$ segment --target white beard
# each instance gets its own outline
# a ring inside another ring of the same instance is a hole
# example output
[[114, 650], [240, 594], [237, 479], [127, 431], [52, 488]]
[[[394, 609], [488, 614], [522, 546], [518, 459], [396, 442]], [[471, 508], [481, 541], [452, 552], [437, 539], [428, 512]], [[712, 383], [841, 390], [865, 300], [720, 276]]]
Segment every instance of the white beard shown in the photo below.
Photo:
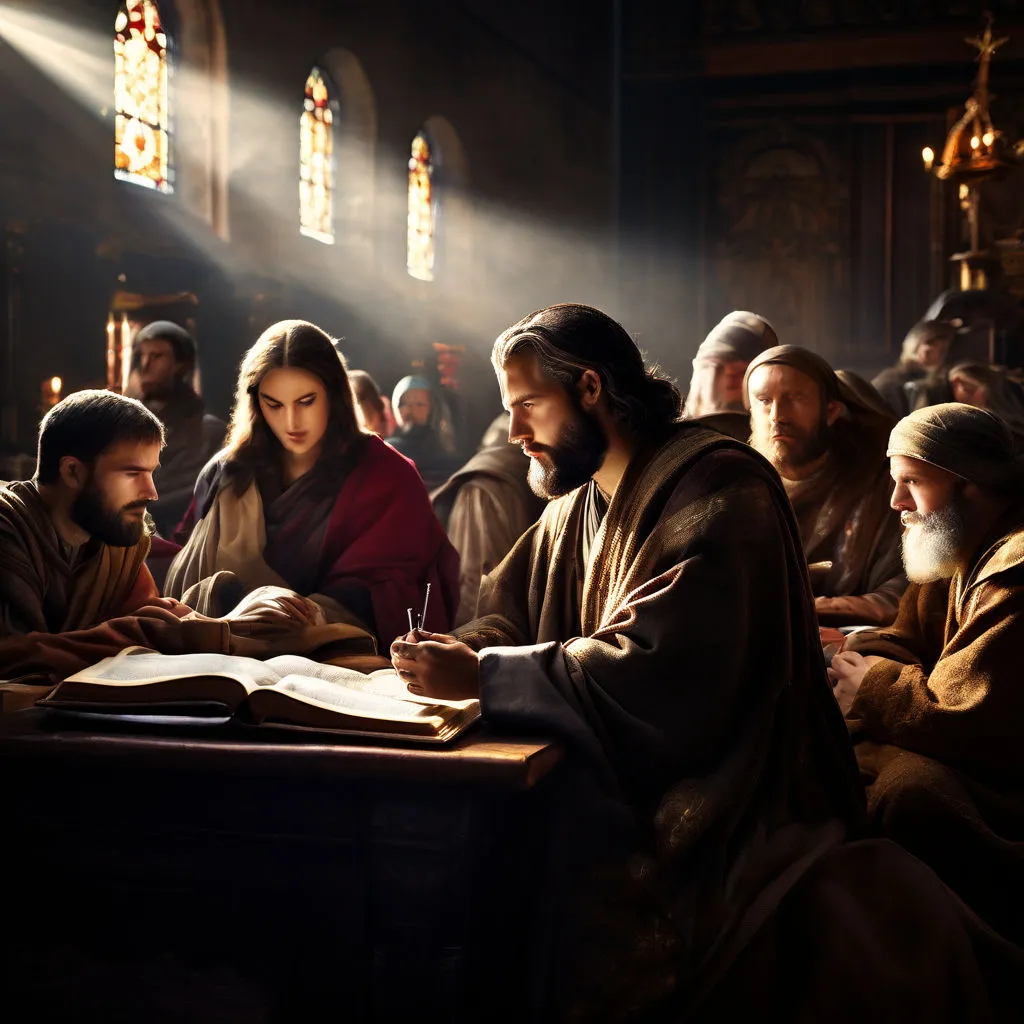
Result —
[[965, 531], [960, 497], [955, 497], [944, 507], [926, 515], [906, 513], [901, 517], [905, 526], [902, 541], [902, 557], [908, 579], [916, 584], [951, 578], [960, 566]]

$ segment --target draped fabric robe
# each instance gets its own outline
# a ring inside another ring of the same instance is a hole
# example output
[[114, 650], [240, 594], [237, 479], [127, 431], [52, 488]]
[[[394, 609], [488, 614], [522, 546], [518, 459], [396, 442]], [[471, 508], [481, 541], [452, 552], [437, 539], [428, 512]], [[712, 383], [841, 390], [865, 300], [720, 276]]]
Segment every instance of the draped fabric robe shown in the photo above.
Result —
[[815, 594], [832, 599], [827, 609], [819, 609], [819, 622], [825, 626], [886, 625], [894, 620], [906, 582], [900, 549], [901, 526], [898, 514], [890, 508], [891, 483], [887, 460], [865, 458], [858, 463], [846, 463], [833, 456], [814, 477], [801, 481], [784, 481], [796, 515], [807, 563], [832, 563], [811, 576]]
[[57, 633], [92, 627], [105, 620], [129, 612], [157, 593], [145, 564], [150, 542], [147, 533], [132, 547], [120, 548], [90, 540], [74, 565], [69, 563], [44, 503], [33, 481], [20, 481], [0, 487], [0, 560], [4, 569], [0, 576], [0, 636], [21, 635], [33, 631]]
[[[571, 837], [587, 834], [582, 818], [603, 816], [633, 855], [631, 877], [622, 877], [625, 910], [611, 911], [586, 933], [588, 947], [608, 940], [615, 953], [587, 983], [593, 1000], [613, 1002], [623, 991], [642, 1001], [664, 996], [666, 984], [686, 993], [718, 976], [795, 879], [841, 838], [859, 810], [861, 796], [843, 723], [825, 678], [798, 534], [778, 477], [750, 448], [697, 426], [682, 424], [661, 444], [634, 456], [612, 500], [585, 567], [577, 560], [587, 487], [554, 501], [481, 587], [480, 617], [456, 632], [481, 653], [481, 696], [485, 717], [493, 724], [563, 739], [583, 771], [581, 787], [591, 791], [567, 806], [564, 828]], [[594, 852], [577, 849], [567, 859], [582, 865]]]
[[59, 679], [135, 643], [175, 654], [206, 649], [228, 651], [228, 629], [223, 623], [183, 622], [167, 610], [148, 608], [146, 603], [158, 594], [145, 563], [150, 537], [144, 534], [137, 544], [124, 549], [92, 541], [75, 564], [70, 566], [51, 520], [33, 481], [22, 481], [0, 486], [0, 663], [0, 679], [12, 680], [32, 676]]
[[532, 493], [527, 481], [528, 461], [519, 446], [504, 442], [483, 449], [431, 496], [433, 506], [460, 558], [460, 598], [454, 625], [464, 624], [475, 616], [481, 578], [493, 570], [508, 553], [519, 538], [537, 519], [544, 507], [544, 501]]
[[1024, 695], [1019, 671], [1024, 652], [1024, 504], [1004, 514], [980, 548], [969, 569], [946, 581], [911, 585], [904, 596], [896, 622], [888, 629], [854, 634], [845, 647], [886, 659], [870, 667], [847, 716], [867, 790], [870, 821], [875, 831], [895, 839], [933, 867], [961, 897], [996, 928], [1024, 946], [1024, 748], [1020, 740]]
[[179, 599], [187, 595], [204, 614], [222, 615], [242, 596], [261, 585], [282, 585], [318, 602], [328, 621], [364, 626], [377, 637], [378, 649], [386, 651], [392, 639], [408, 631], [407, 608], [422, 609], [427, 582], [432, 590], [426, 628], [436, 632], [449, 629], [458, 594], [458, 557], [432, 511], [425, 488], [412, 464], [375, 436], [363, 436], [361, 449], [346, 461], [321, 459], [315, 468], [281, 494], [263, 497], [255, 480], [240, 496], [224, 476], [221, 462], [214, 462], [202, 475], [187, 522], [198, 520], [189, 538], [168, 572], [165, 593]]

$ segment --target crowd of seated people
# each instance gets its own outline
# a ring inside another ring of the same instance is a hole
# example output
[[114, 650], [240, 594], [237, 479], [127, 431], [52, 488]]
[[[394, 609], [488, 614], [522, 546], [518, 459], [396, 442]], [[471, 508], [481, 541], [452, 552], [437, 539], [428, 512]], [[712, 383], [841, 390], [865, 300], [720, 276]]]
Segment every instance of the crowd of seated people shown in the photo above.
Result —
[[[1024, 774], [1015, 733], [1024, 702], [1013, 664], [1024, 637], [1024, 464], [1020, 386], [1002, 370], [957, 357], [948, 324], [919, 324], [880, 389], [783, 338], [758, 313], [730, 312], [700, 345], [688, 398], [643, 356], [623, 326], [593, 307], [565, 303], [533, 312], [500, 334], [491, 352], [504, 410], [464, 465], [444, 395], [423, 376], [404, 376], [387, 399], [367, 373], [349, 370], [338, 343], [311, 322], [290, 319], [270, 326], [243, 356], [224, 444], [195, 467], [186, 510], [151, 523], [176, 431], [195, 461], [205, 413], [185, 384], [196, 353], [173, 325], [150, 325], [135, 342], [142, 401], [110, 392], [75, 392], [42, 418], [34, 479], [0, 485], [0, 677], [57, 679], [134, 643], [168, 653], [310, 654], [354, 637], [419, 695], [480, 700], [485, 726], [554, 738], [567, 749], [560, 812], [552, 823], [552, 921], [545, 952], [557, 982], [548, 997], [553, 1019], [730, 1021], [755, 1012], [793, 1021], [1018, 1020], [1024, 1010]], [[407, 613], [432, 588], [431, 617], [410, 631]]]

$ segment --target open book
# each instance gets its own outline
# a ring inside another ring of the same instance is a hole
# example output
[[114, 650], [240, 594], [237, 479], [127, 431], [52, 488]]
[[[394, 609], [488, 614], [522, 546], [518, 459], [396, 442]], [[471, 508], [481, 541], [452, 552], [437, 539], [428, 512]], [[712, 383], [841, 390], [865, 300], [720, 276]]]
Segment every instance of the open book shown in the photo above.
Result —
[[140, 647], [131, 647], [71, 676], [56, 687], [39, 705], [58, 710], [127, 716], [194, 717], [231, 718], [254, 724], [268, 723], [388, 738], [403, 737], [430, 742], [444, 742], [461, 733], [480, 716], [479, 700], [451, 701], [413, 695], [393, 670], [384, 669], [367, 674], [293, 655], [278, 656], [265, 661], [221, 654], [162, 655]]

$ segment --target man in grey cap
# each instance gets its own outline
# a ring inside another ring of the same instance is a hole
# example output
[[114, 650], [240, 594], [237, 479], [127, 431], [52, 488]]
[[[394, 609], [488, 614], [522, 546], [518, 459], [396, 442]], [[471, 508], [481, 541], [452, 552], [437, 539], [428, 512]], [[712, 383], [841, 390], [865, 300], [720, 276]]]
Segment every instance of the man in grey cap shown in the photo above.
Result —
[[224, 422], [205, 411], [203, 400], [195, 390], [193, 383], [197, 355], [195, 341], [185, 329], [170, 321], [155, 321], [144, 326], [135, 335], [132, 345], [132, 370], [138, 381], [139, 397], [143, 404], [161, 420], [165, 428], [166, 445], [161, 455], [161, 465], [154, 475], [154, 481], [161, 498], [149, 507], [161, 536], [169, 539], [190, 504], [197, 477], [205, 464], [222, 446], [226, 431]]
[[957, 403], [946, 403], [919, 410], [897, 423], [887, 448], [895, 487], [891, 503], [903, 522], [903, 557], [910, 582], [892, 627], [853, 635], [829, 669], [839, 704], [846, 714], [867, 789], [869, 814], [876, 832], [897, 841], [926, 862], [982, 917], [1013, 941], [1024, 941], [1024, 749], [1020, 740], [1024, 695], [1019, 671], [1024, 647], [1024, 464], [1007, 426], [992, 412]]
[[726, 315], [709, 333], [699, 347], [693, 362], [693, 371], [684, 409], [684, 418], [700, 419], [710, 426], [743, 441], [749, 437], [749, 419], [743, 400], [743, 380], [748, 364], [763, 350], [778, 345], [777, 337], [769, 322], [757, 314], [745, 311], [733, 311]]

